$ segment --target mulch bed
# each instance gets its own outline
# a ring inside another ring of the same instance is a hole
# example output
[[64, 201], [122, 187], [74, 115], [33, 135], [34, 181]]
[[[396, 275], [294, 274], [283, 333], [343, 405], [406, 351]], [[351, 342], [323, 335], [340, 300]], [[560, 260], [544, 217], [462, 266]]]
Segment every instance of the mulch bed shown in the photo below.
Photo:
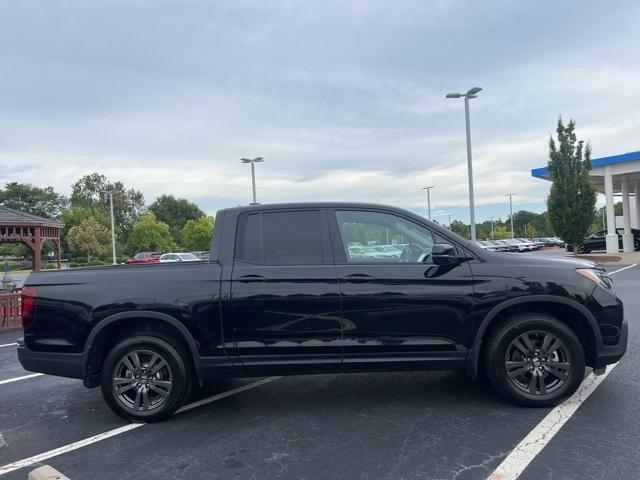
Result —
[[577, 255], [576, 258], [579, 258], [593, 261], [597, 263], [616, 263], [621, 261], [623, 257], [617, 256], [607, 256], [581, 255]]

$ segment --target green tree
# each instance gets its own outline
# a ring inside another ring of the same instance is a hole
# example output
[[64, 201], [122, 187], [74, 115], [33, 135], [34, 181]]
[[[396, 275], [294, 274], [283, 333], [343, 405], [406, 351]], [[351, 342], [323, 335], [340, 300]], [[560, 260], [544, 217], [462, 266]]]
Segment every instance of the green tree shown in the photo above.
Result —
[[58, 219], [62, 211], [68, 205], [68, 199], [62, 195], [56, 193], [52, 186], [42, 188], [34, 186], [31, 184], [24, 184], [15, 182], [11, 182], [6, 184], [4, 189], [0, 189], [0, 203], [9, 208], [51, 219]]
[[84, 220], [79, 224], [70, 229], [67, 241], [72, 254], [76, 256], [83, 255], [87, 255], [87, 261], [89, 261], [91, 255], [96, 256], [105, 252], [108, 248], [110, 240], [110, 231], [104, 226], [97, 222], [95, 218], [89, 217]]
[[463, 222], [459, 220], [453, 220], [451, 223], [451, 230], [464, 238], [470, 239], [471, 232], [470, 225]]
[[[513, 214], [514, 220], [514, 229], [516, 237], [521, 237], [548, 236], [553, 235], [552, 228], [548, 221], [547, 213], [545, 212], [539, 214], [537, 213], [524, 210], [521, 210]], [[508, 220], [506, 223], [510, 227]], [[526, 226], [526, 236], [525, 233], [525, 224]]]
[[61, 235], [62, 250], [66, 252], [71, 250], [68, 243], [69, 233], [72, 228], [80, 224], [87, 219], [92, 218], [110, 231], [110, 219], [108, 213], [103, 210], [98, 210], [94, 211], [93, 209], [84, 207], [69, 207], [63, 211], [60, 218], [65, 225]]
[[183, 198], [176, 198], [172, 195], [162, 195], [156, 199], [156, 201], [149, 206], [149, 211], [156, 215], [157, 219], [169, 225], [172, 236], [174, 240], [177, 244], [183, 244], [183, 229], [189, 220], [198, 220], [206, 214], [196, 205]]
[[560, 117], [557, 126], [557, 143], [552, 136], [549, 141], [549, 161], [548, 165], [552, 182], [551, 190], [547, 202], [549, 220], [556, 234], [566, 242], [576, 245], [586, 237], [593, 222], [596, 197], [595, 187], [589, 179], [589, 171], [591, 167], [591, 147], [582, 140], [577, 141], [575, 130], [575, 123], [572, 119], [565, 127]]
[[511, 231], [508, 229], [503, 225], [499, 225], [494, 228], [494, 239], [507, 239], [511, 238]]
[[145, 209], [144, 197], [140, 191], [126, 188], [123, 183], [119, 181], [111, 182], [103, 175], [96, 172], [82, 177], [72, 185], [71, 206], [89, 209], [96, 215], [109, 215], [109, 191], [113, 192], [114, 216], [116, 230], [126, 239], [133, 226]]
[[176, 246], [171, 236], [169, 226], [165, 223], [158, 221], [153, 213], [148, 213], [141, 216], [133, 228], [129, 236], [127, 244], [128, 250], [131, 255], [141, 251], [167, 251], [174, 250]]
[[214, 218], [207, 216], [201, 216], [200, 218], [193, 220], [188, 220], [183, 228], [182, 235], [185, 249], [194, 251], [209, 250], [211, 243], [212, 234], [214, 226]]

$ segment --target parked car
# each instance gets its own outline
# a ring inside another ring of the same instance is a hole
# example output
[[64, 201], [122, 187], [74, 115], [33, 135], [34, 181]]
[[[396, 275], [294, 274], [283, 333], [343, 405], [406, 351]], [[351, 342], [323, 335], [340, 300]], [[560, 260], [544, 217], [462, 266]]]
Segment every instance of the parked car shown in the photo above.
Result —
[[530, 240], [523, 238], [514, 238], [513, 240], [520, 243], [524, 244], [528, 249], [530, 251], [538, 250], [539, 246], [534, 242]]
[[198, 258], [204, 261], [208, 261], [210, 257], [209, 251], [191, 251], [193, 252], [189, 252]]
[[181, 262], [199, 262], [203, 260], [191, 253], [186, 252], [184, 253], [167, 253], [160, 256], [159, 261], [160, 263]]
[[501, 251], [500, 247], [488, 241], [486, 241], [476, 240], [475, 242], [480, 248], [491, 251]]
[[552, 246], [556, 246], [564, 248], [566, 246], [566, 242], [563, 241], [563, 240], [556, 237], [548, 237], [547, 240], [550, 244]]
[[486, 240], [487, 244], [490, 244], [494, 246], [497, 250], [498, 251], [503, 252], [507, 252], [511, 250], [511, 249], [512, 248], [505, 244], [500, 242], [499, 240], [493, 239], [491, 240]]
[[140, 252], [132, 257], [127, 259], [126, 264], [139, 264], [154, 263], [158, 263], [162, 252]]
[[[578, 249], [578, 253], [588, 253], [594, 250], [606, 250], [606, 238], [607, 230], [601, 230], [585, 238], [582, 244]], [[631, 229], [633, 235], [634, 245], [634, 250], [640, 250], [640, 230], [636, 229]], [[622, 235], [624, 234], [624, 228], [617, 228], [616, 232], [618, 236], [618, 240], [619, 248], [622, 249], [623, 245]]]
[[[628, 329], [621, 304], [605, 271], [588, 261], [493, 253], [410, 211], [378, 205], [345, 203], [309, 203], [305, 204], [253, 205], [218, 211], [212, 240], [211, 261], [161, 263], [144, 268], [114, 266], [31, 273], [22, 291], [24, 339], [19, 340], [18, 357], [25, 370], [82, 379], [87, 388], [100, 387], [107, 405], [127, 420], [150, 422], [168, 417], [186, 401], [192, 388], [203, 380], [226, 377], [448, 369], [464, 369], [474, 379], [481, 368], [495, 389], [511, 401], [528, 406], [553, 406], [570, 396], [581, 385], [587, 365], [598, 375], [626, 352]], [[399, 257], [380, 260], [348, 255], [348, 241], [354, 230], [371, 242], [387, 233], [406, 242]]]
[[534, 238], [530, 240], [536, 247], [536, 249], [540, 249], [544, 247], [545, 245], [543, 241], [541, 239], [537, 238]]
[[535, 238], [532, 240], [543, 247], [548, 247], [555, 246], [555, 242], [553, 241], [549, 238], [539, 237], [540, 238]]
[[494, 240], [493, 242], [499, 245], [503, 245], [503, 251], [514, 252], [524, 251], [523, 247], [520, 247], [509, 240], [505, 239], [502, 239], [498, 240]]

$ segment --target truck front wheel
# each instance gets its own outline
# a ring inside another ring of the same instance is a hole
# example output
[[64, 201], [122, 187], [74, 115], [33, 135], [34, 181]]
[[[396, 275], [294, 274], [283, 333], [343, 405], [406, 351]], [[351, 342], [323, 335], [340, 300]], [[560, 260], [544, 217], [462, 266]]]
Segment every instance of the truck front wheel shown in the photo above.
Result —
[[152, 422], [161, 420], [171, 415], [182, 405], [189, 393], [189, 380], [188, 363], [178, 345], [174, 346], [164, 339], [149, 335], [137, 335], [122, 340], [109, 352], [104, 362], [101, 375], [101, 388], [104, 399], [115, 413], [126, 420], [137, 422]]
[[523, 313], [510, 318], [491, 334], [485, 348], [485, 366], [489, 379], [498, 392], [509, 399], [523, 405], [544, 407], [558, 404], [576, 391], [584, 378], [585, 368], [585, 355], [579, 339], [567, 325], [548, 315], [540, 313]]

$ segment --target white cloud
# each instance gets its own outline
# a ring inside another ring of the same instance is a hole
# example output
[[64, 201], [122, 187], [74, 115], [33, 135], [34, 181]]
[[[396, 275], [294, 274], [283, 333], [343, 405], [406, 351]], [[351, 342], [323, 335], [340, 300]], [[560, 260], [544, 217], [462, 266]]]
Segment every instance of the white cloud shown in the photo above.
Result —
[[[640, 102], [640, 41], [634, 31], [639, 6], [632, 1], [614, 10], [605, 4], [576, 2], [527, 4], [499, 0], [474, 4], [408, 1], [389, 3], [379, 2], [191, 2], [180, 5], [142, 1], [114, 9], [109, 2], [50, 2], [45, 6], [17, 4], [7, 7], [0, 21], [0, 68], [9, 74], [0, 78], [0, 152], [3, 180], [50, 184], [65, 193], [79, 176], [96, 170], [142, 191], [148, 201], [163, 193], [188, 197], [212, 213], [218, 208], [249, 201], [249, 169], [238, 162], [241, 156], [262, 155], [267, 160], [257, 168], [259, 201], [344, 200], [375, 201], [423, 210], [425, 184], [434, 185], [433, 205], [462, 212], [467, 203], [463, 102], [443, 99], [446, 92], [478, 85], [485, 88], [471, 106], [476, 203], [486, 216], [505, 203], [505, 193], [518, 193], [517, 203], [542, 207], [549, 184], [530, 177], [530, 169], [546, 163], [548, 138], [559, 115], [576, 118], [579, 138], [591, 139], [595, 157], [637, 150]], [[618, 28], [602, 30], [599, 25], [616, 23]]]

